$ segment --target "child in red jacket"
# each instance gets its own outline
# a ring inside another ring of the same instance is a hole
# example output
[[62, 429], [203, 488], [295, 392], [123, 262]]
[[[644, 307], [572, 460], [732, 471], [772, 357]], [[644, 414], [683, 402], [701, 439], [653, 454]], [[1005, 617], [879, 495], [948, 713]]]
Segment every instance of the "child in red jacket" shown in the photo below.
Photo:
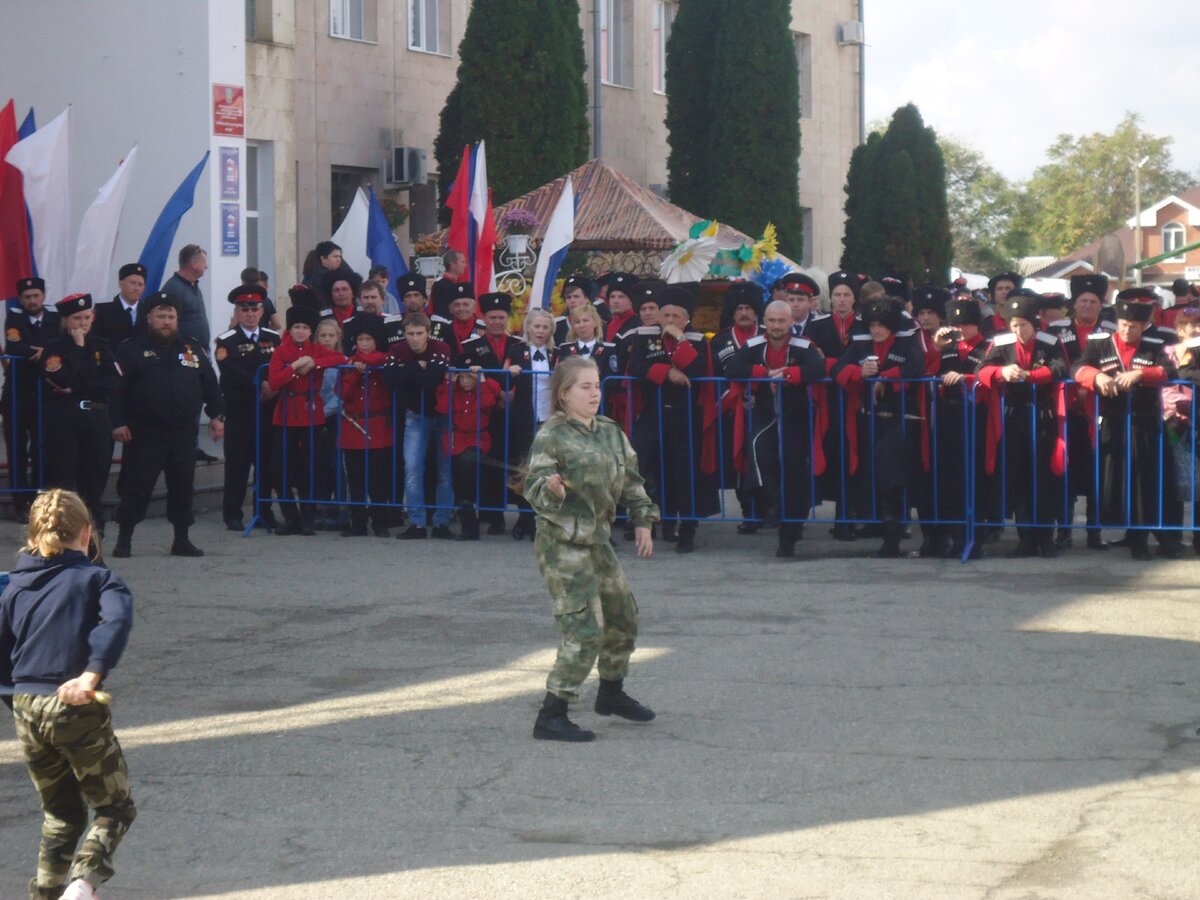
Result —
[[488, 454], [491, 446], [489, 428], [490, 416], [500, 397], [501, 389], [499, 383], [474, 372], [464, 371], [440, 385], [436, 392], [436, 408], [439, 413], [449, 415], [450, 427], [444, 437], [445, 449], [451, 460], [455, 500], [460, 507], [461, 540], [480, 540], [480, 532], [475, 502], [478, 492], [480, 459]]
[[386, 503], [390, 494], [388, 477], [394, 440], [392, 421], [393, 396], [379, 368], [387, 361], [387, 353], [378, 349], [387, 345], [382, 318], [378, 323], [372, 322], [363, 325], [355, 340], [355, 351], [349, 361], [353, 368], [344, 371], [341, 381], [341, 399], [340, 444], [350, 500], [350, 526], [341, 531], [342, 537], [367, 536], [367, 520], [369, 515], [375, 537], [389, 537], [387, 507], [366, 504]]
[[273, 421], [278, 433], [276, 461], [278, 494], [285, 523], [276, 529], [276, 534], [315, 534], [313, 527], [314, 507], [312, 501], [314, 474], [312, 463], [313, 434], [325, 423], [320, 389], [323, 369], [344, 364], [346, 359], [339, 353], [314, 343], [311, 338], [320, 318], [316, 310], [292, 305], [287, 312], [288, 333], [269, 363], [268, 384], [280, 394]]

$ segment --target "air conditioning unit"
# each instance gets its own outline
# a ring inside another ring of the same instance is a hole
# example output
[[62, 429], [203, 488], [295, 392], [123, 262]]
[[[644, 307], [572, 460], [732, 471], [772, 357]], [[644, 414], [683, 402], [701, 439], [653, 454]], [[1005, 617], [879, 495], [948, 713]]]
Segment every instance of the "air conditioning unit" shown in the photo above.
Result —
[[864, 24], [859, 21], [849, 21], [838, 24], [838, 43], [842, 46], [855, 46], [865, 44], [865, 35]]
[[426, 151], [419, 148], [399, 146], [393, 148], [388, 182], [392, 184], [417, 184], [425, 182], [428, 172]]

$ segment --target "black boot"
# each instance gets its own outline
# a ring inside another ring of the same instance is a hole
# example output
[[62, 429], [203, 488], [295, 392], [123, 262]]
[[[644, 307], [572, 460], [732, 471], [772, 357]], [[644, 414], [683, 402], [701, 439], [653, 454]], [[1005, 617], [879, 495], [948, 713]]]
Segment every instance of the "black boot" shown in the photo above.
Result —
[[478, 518], [473, 505], [466, 505], [460, 509], [459, 517], [460, 525], [460, 533], [457, 540], [464, 541], [480, 541], [480, 530]]
[[[690, 553], [694, 551], [694, 539], [696, 531], [696, 524], [693, 522], [688, 522], [681, 525], [678, 530], [677, 539], [675, 546], [675, 552], [680, 553]], [[664, 525], [664, 533], [666, 528]]]
[[1107, 543], [1104, 542], [1100, 529], [1088, 529], [1086, 547], [1090, 550], [1106, 551], [1110, 549]]
[[594, 740], [596, 736], [594, 732], [579, 727], [567, 718], [567, 701], [548, 692], [544, 698], [543, 705], [538, 714], [533, 731], [533, 738], [540, 740], [551, 740], [567, 742], [586, 742]]
[[655, 718], [655, 713], [626, 694], [623, 690], [623, 679], [612, 681], [600, 679], [594, 710], [598, 714], [606, 716], [615, 715], [633, 722], [649, 722]]
[[882, 559], [899, 558], [901, 554], [900, 546], [901, 530], [898, 520], [885, 518], [881, 526], [883, 542], [873, 557]]
[[170, 549], [170, 554], [175, 556], [196, 558], [205, 556], [204, 551], [192, 544], [188, 535], [188, 527], [176, 527], [173, 543]]
[[131, 541], [133, 529], [120, 528], [117, 540], [112, 553], [113, 558], [127, 558], [131, 557]]

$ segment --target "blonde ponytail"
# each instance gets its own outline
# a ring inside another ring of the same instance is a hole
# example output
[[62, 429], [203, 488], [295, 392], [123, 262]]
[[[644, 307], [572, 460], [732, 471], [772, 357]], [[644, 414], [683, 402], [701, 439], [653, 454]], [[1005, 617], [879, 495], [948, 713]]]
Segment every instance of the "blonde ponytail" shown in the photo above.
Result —
[[85, 529], [92, 524], [91, 516], [84, 501], [74, 492], [62, 489], [53, 489], [39, 493], [32, 504], [29, 515], [28, 538], [25, 550], [46, 557], [56, 556], [64, 552], [70, 544], [76, 542]]

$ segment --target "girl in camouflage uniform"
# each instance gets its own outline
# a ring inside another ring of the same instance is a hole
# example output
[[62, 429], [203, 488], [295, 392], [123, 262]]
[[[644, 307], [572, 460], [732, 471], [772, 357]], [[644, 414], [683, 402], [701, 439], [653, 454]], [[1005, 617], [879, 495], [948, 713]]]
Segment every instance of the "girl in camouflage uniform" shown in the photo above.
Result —
[[597, 414], [601, 400], [600, 374], [594, 361], [583, 356], [561, 360], [550, 379], [551, 417], [542, 425], [532, 445], [523, 492], [538, 517], [534, 552], [553, 601], [556, 621], [562, 634], [557, 659], [547, 681], [547, 692], [533, 731], [537, 740], [593, 741], [595, 734], [572, 723], [567, 716], [568, 701], [577, 699], [579, 689], [598, 660], [600, 683], [594, 711], [639, 722], [651, 721], [655, 714], [623, 692], [623, 681], [635, 643], [638, 621], [637, 606], [608, 539], [618, 503], [626, 508], [635, 527], [637, 553], [644, 558], [652, 554], [651, 525], [660, 518], [658, 509], [645, 492], [634, 452], [623, 430], [612, 420]]
[[[132, 597], [121, 579], [89, 559], [86, 552], [93, 547], [91, 516], [78, 494], [57, 489], [39, 494], [31, 508], [27, 543], [0, 599], [0, 694], [13, 710], [17, 735], [44, 812], [37, 876], [29, 884], [31, 899], [94, 900], [96, 887], [113, 876], [112, 854], [136, 815], [125, 762], [114, 733], [106, 697], [97, 690], [124, 650], [132, 625]], [[86, 830], [86, 837], [78, 853], [75, 847]], [[88, 807], [95, 815], [88, 830]]]

